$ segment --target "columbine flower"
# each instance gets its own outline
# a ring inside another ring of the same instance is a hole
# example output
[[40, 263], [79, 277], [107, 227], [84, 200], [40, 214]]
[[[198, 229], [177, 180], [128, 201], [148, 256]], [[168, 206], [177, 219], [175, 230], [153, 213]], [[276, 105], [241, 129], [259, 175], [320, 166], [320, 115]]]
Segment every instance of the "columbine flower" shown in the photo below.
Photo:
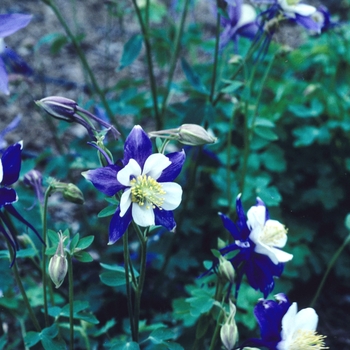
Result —
[[312, 349], [317, 350], [328, 349], [325, 345], [324, 340], [325, 336], [317, 334], [316, 331], [318, 320], [318, 316], [313, 308], [307, 308], [303, 309], [298, 312], [296, 303], [291, 304], [286, 296], [282, 293], [275, 295], [275, 300], [260, 300], [254, 309], [254, 313], [260, 327], [261, 339], [251, 339], [246, 342], [246, 345], [252, 345], [263, 346], [270, 350], [293, 350], [297, 349], [304, 350]]
[[243, 275], [246, 274], [249, 283], [254, 289], [259, 290], [263, 293], [265, 298], [274, 289], [274, 276], [278, 277], [282, 274], [284, 263], [292, 259], [293, 256], [281, 250], [287, 242], [286, 228], [282, 224], [275, 220], [271, 220], [267, 209], [263, 201], [258, 197], [256, 205], [250, 208], [246, 218], [239, 195], [236, 201], [236, 208], [238, 217], [238, 221], [236, 226], [225, 214], [219, 213], [225, 227], [231, 234], [235, 242], [220, 250], [221, 254], [225, 255], [230, 252], [237, 250], [240, 251], [230, 260], [235, 268], [237, 273], [236, 294], [237, 295]]
[[229, 18], [221, 17], [221, 23], [224, 29], [220, 36], [220, 47], [221, 49], [227, 45], [230, 40], [234, 41], [237, 49], [237, 44], [238, 36], [246, 37], [250, 39], [254, 38], [259, 29], [259, 27], [256, 21], [257, 16], [254, 7], [249, 4], [242, 3], [242, 0], [225, 0], [227, 4], [226, 10]]
[[4, 14], [0, 16], [0, 91], [8, 95], [9, 94], [8, 85], [8, 78], [7, 73], [5, 69], [5, 65], [4, 60], [9, 57], [13, 61], [17, 61], [21, 65], [25, 66], [26, 70], [28, 66], [25, 63], [14, 51], [6, 47], [3, 38], [4, 38], [14, 33], [20, 29], [28, 25], [32, 17], [31, 15], [17, 14]]
[[[14, 207], [12, 204], [17, 201], [17, 194], [15, 190], [9, 187], [15, 183], [18, 180], [21, 166], [21, 158], [22, 142], [18, 142], [5, 150], [0, 161], [0, 230], [6, 237], [12, 246], [14, 253], [14, 258], [16, 255], [16, 251], [19, 247], [15, 234], [11, 232], [12, 225], [9, 221], [7, 216], [2, 212], [2, 208], [17, 219], [32, 229], [42, 242], [43, 242], [40, 236], [33, 226], [22, 217]], [[13, 265], [14, 259], [12, 260], [11, 266]]]
[[152, 155], [152, 143], [147, 135], [140, 126], [135, 126], [132, 130], [125, 142], [124, 149], [123, 167], [116, 166], [108, 159], [109, 165], [83, 173], [84, 177], [92, 182], [97, 189], [110, 197], [123, 190], [118, 208], [111, 221], [109, 229], [109, 245], [114, 243], [124, 234], [132, 219], [138, 225], [144, 227], [152, 225], [161, 225], [171, 231], [175, 229], [176, 224], [174, 220], [172, 211], [178, 207], [181, 201], [182, 193], [181, 186], [172, 182], [181, 171], [185, 158], [185, 152], [177, 152], [166, 155], [158, 153]]

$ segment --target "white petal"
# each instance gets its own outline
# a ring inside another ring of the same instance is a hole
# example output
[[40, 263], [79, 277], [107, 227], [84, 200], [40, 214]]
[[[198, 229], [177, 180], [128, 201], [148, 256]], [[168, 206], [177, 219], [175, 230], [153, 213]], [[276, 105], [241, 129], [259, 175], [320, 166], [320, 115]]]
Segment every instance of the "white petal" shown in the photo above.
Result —
[[130, 159], [128, 164], [122, 169], [118, 172], [117, 176], [117, 180], [123, 185], [126, 186], [130, 186], [130, 177], [132, 176], [136, 177], [140, 175], [141, 175], [141, 169], [139, 165], [134, 159]]
[[248, 4], [242, 4], [241, 12], [241, 16], [236, 26], [237, 29], [249, 23], [254, 22], [257, 16], [255, 9], [252, 5]]
[[297, 303], [294, 302], [289, 308], [285, 315], [283, 316], [282, 321], [282, 328], [281, 335], [282, 341], [278, 344], [277, 349], [280, 350], [287, 350], [292, 339], [294, 333], [296, 329], [295, 328], [295, 320], [297, 313]]
[[2, 182], [3, 178], [3, 170], [2, 161], [0, 158], [0, 184]]
[[182, 189], [180, 185], [176, 183], [171, 182], [167, 182], [165, 183], [161, 183], [163, 189], [166, 193], [164, 197], [164, 201], [162, 207], [165, 210], [173, 210], [177, 208], [180, 205], [182, 197]]
[[155, 217], [154, 212], [152, 208], [147, 209], [145, 205], [141, 206], [133, 202], [132, 207], [132, 215], [133, 219], [137, 225], [144, 227], [149, 227], [147, 226], [155, 225]]
[[293, 255], [283, 251], [277, 248], [271, 247], [268, 246], [259, 242], [260, 243], [256, 243], [255, 252], [256, 252], [260, 254], [267, 255], [274, 264], [277, 265], [278, 263], [282, 263], [290, 261], [293, 257]]
[[126, 189], [123, 193], [121, 197], [120, 204], [120, 217], [122, 217], [124, 216], [126, 212], [129, 208], [131, 204], [131, 189]]
[[295, 323], [296, 327], [295, 325], [296, 330], [300, 329], [305, 330], [315, 331], [317, 327], [318, 321], [318, 316], [314, 309], [312, 308], [306, 308], [299, 311], [296, 316]]
[[142, 174], [151, 176], [153, 179], [157, 180], [160, 176], [163, 170], [168, 167], [171, 163], [171, 162], [168, 157], [160, 153], [156, 153], [149, 156], [145, 162]]
[[295, 5], [295, 7], [294, 12], [302, 16], [309, 16], [316, 12], [317, 9], [313, 6], [312, 6], [305, 4], [297, 4], [299, 5]]
[[254, 229], [259, 226], [262, 230], [265, 224], [266, 214], [266, 210], [265, 206], [259, 205], [258, 206], [254, 206], [249, 209], [247, 213], [247, 219], [248, 217], [247, 224], [249, 228]]

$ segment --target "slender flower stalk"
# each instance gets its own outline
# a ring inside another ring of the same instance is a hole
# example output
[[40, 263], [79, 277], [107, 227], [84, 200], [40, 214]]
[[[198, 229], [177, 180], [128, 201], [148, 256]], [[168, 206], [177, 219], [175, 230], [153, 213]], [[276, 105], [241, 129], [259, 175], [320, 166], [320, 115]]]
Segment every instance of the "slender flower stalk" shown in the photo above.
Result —
[[68, 271], [69, 291], [69, 313], [70, 333], [70, 350], [74, 350], [74, 289], [73, 270], [72, 257], [69, 252], [67, 255], [68, 267]]

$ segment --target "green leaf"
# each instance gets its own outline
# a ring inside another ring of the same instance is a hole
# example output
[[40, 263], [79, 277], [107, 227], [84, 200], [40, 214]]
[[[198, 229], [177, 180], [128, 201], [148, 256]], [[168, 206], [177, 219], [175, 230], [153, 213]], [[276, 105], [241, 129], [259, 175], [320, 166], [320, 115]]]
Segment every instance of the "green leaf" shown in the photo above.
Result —
[[155, 340], [155, 342], [159, 342], [163, 340], [167, 340], [172, 339], [175, 337], [173, 331], [164, 327], [160, 327], [162, 328], [158, 328], [151, 333], [149, 337], [149, 338], [151, 341]]
[[274, 141], [278, 139], [278, 137], [276, 133], [268, 127], [258, 126], [256, 128], [255, 126], [254, 133], [256, 134], [262, 138], [270, 141]]
[[141, 34], [137, 34], [135, 35], [134, 35], [128, 40], [124, 46], [123, 51], [118, 70], [119, 71], [132, 64], [135, 59], [139, 56], [142, 46], [143, 38]]
[[200, 76], [199, 76], [184, 58], [181, 58], [181, 65], [187, 79], [194, 89], [199, 92], [207, 95], [210, 93], [209, 92], [201, 80]]
[[25, 335], [24, 342], [25, 340], [25, 345], [30, 348], [39, 342], [41, 338], [39, 333], [31, 331], [30, 331]]
[[135, 342], [128, 342], [122, 343], [118, 342], [117, 344], [113, 344], [111, 348], [111, 350], [140, 350], [140, 349], [139, 345]]
[[212, 254], [217, 258], [220, 258], [222, 255], [219, 250], [215, 249], [211, 249]]
[[87, 248], [91, 245], [94, 240], [95, 237], [93, 235], [89, 235], [89, 236], [83, 238], [79, 240], [78, 244], [77, 244], [75, 249], [78, 250], [83, 250]]
[[115, 214], [115, 213], [117, 209], [118, 205], [111, 205], [113, 206], [109, 206], [103, 209], [99, 212], [97, 216], [100, 218], [103, 217], [107, 217]]
[[32, 257], [36, 256], [38, 251], [34, 248], [25, 248], [27, 249], [22, 249], [17, 252], [17, 258], [21, 258]]
[[76, 233], [72, 239], [70, 243], [70, 252], [73, 253], [76, 247], [78, 242], [79, 242], [80, 237], [79, 233]]
[[107, 271], [109, 272], [104, 272], [101, 274], [100, 275], [101, 282], [111, 287], [115, 287], [124, 285], [126, 283], [125, 278], [125, 270], [124, 272], [120, 271]]
[[114, 318], [110, 319], [112, 320], [107, 321], [105, 325], [98, 330], [96, 331], [92, 334], [94, 337], [98, 337], [99, 336], [107, 333], [109, 329], [115, 326], [116, 324], [116, 322]]
[[346, 217], [345, 222], [345, 226], [349, 231], [350, 229], [350, 215], [349, 213]]
[[77, 251], [79, 252], [74, 252], [73, 257], [74, 255], [74, 258], [81, 262], [92, 262], [94, 260], [91, 255], [87, 252], [83, 251]]
[[310, 108], [308, 108], [303, 105], [291, 105], [290, 104], [289, 109], [295, 116], [303, 118], [314, 117], [318, 117], [323, 111], [324, 107], [317, 99], [313, 99], [311, 103], [311, 104]]
[[220, 92], [229, 94], [234, 92], [239, 89], [239, 88], [243, 86], [243, 82], [239, 81], [231, 80], [223, 80], [226, 84], [229, 84], [220, 90], [222, 91]]
[[8, 340], [7, 338], [7, 334], [4, 334], [4, 335], [0, 337], [0, 349], [5, 349], [5, 345], [6, 345]]

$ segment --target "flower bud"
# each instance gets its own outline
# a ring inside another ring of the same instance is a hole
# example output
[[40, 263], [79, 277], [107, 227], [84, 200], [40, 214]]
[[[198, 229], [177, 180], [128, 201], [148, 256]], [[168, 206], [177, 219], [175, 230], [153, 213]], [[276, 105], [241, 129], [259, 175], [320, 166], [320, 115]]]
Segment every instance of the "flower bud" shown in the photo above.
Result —
[[229, 350], [233, 349], [238, 339], [238, 332], [235, 320], [234, 319], [236, 312], [236, 308], [230, 299], [230, 311], [225, 323], [222, 326], [220, 332], [220, 337], [223, 344], [227, 350]]
[[75, 121], [74, 116], [77, 110], [77, 103], [73, 100], [66, 98], [58, 96], [50, 96], [34, 102], [39, 106], [43, 108], [47, 113], [54, 117], [58, 119], [64, 120], [68, 122], [72, 122]]
[[221, 256], [219, 259], [220, 260], [218, 270], [219, 276], [227, 280], [231, 283], [234, 283], [235, 276], [235, 272], [231, 262]]
[[83, 194], [79, 188], [75, 185], [72, 183], [68, 183], [64, 189], [63, 188], [62, 194], [65, 199], [71, 202], [78, 204], [83, 204], [84, 202], [84, 198]]
[[56, 252], [51, 258], [49, 264], [48, 269], [49, 275], [53, 283], [55, 284], [56, 288], [59, 288], [63, 282], [68, 270], [68, 264], [64, 250], [63, 242], [68, 237], [63, 235], [61, 232], [58, 232], [59, 240]]
[[40, 203], [43, 203], [44, 199], [44, 195], [42, 187], [42, 174], [38, 171], [34, 169], [33, 169], [24, 175], [24, 180], [23, 180], [25, 184], [33, 188]]
[[193, 124], [184, 124], [180, 126], [178, 134], [178, 141], [184, 144], [194, 146], [198, 146], [206, 144], [210, 144], [215, 143], [217, 139], [209, 134], [204, 128], [199, 125]]

